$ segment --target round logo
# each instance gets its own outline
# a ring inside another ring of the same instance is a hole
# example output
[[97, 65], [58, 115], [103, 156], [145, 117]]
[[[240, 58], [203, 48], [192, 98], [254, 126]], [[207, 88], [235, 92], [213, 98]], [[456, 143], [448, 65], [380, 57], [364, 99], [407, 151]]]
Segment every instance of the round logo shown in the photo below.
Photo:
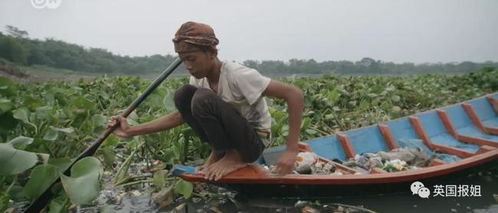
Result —
[[418, 191], [419, 189], [424, 187], [424, 184], [421, 182], [417, 181], [412, 183], [410, 188], [413, 194], [414, 196], [414, 194], [418, 194]]
[[50, 9], [54, 9], [58, 8], [61, 4], [62, 0], [31, 0], [31, 3], [34, 8], [38, 9], [42, 9], [46, 8]]
[[33, 7], [37, 9], [41, 9], [45, 8], [48, 1], [49, 0], [31, 0], [31, 3]]
[[421, 188], [417, 191], [419, 196], [422, 198], [428, 198], [430, 194], [430, 190], [428, 188], [424, 187]]

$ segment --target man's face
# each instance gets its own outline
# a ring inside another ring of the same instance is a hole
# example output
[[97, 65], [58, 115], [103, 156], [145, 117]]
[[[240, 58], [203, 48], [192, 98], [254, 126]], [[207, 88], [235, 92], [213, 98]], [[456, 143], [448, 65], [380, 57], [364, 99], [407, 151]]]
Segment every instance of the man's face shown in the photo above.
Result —
[[191, 75], [198, 79], [200, 79], [206, 77], [211, 69], [214, 67], [214, 61], [212, 55], [208, 50], [207, 52], [201, 51], [195, 51], [193, 52], [179, 53], [180, 58], [182, 59], [185, 66]]

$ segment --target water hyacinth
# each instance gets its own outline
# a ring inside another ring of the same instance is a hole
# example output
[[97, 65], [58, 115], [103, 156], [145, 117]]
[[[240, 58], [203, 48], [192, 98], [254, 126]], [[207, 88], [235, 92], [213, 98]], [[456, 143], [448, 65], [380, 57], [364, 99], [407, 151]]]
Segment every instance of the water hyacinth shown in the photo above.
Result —
[[[31, 138], [31, 142], [11, 146], [4, 143], [1, 150], [11, 153], [17, 150], [32, 154], [50, 155], [50, 159], [74, 158], [86, 148], [92, 140], [104, 130], [104, 125], [109, 116], [118, 114], [151, 82], [137, 77], [110, 77], [105, 76], [90, 80], [77, 80], [69, 82], [47, 82], [24, 84], [18, 84], [0, 76], [0, 141], [5, 142], [10, 141], [20, 136]], [[281, 79], [302, 89], [305, 94], [304, 112], [300, 135], [301, 141], [401, 117], [434, 108], [467, 100], [494, 92], [498, 89], [496, 78], [498, 70], [488, 69], [484, 71], [469, 74], [449, 76], [444, 75], [392, 76], [346, 76], [325, 75], [318, 78], [309, 77]], [[135, 182], [152, 182], [167, 188], [174, 185], [175, 193], [190, 197], [193, 193], [190, 185], [176, 180], [161, 181], [151, 175], [142, 180], [137, 177], [135, 170], [126, 170], [127, 166], [138, 161], [144, 162], [144, 167], [152, 167], [154, 161], [160, 161], [166, 164], [196, 162], [206, 157], [210, 150], [209, 146], [201, 142], [188, 127], [184, 125], [169, 131], [127, 139], [120, 139], [114, 136], [109, 137], [96, 153], [95, 157], [104, 163], [104, 171], [119, 174], [119, 184], [131, 184]], [[143, 123], [159, 117], [173, 110], [172, 95], [176, 89], [187, 82], [187, 77], [167, 79], [129, 118], [131, 123]], [[49, 162], [43, 162], [38, 158], [30, 157], [29, 165], [19, 164], [19, 168], [13, 172], [7, 172], [0, 177], [0, 189], [11, 189], [29, 187], [29, 179], [40, 180], [28, 175], [45, 174], [52, 177], [56, 169], [51, 166], [44, 166], [47, 172], [42, 172], [41, 167], [35, 170], [38, 164], [56, 165]], [[286, 105], [281, 99], [269, 99], [269, 109], [272, 116], [272, 127], [273, 145], [285, 145], [288, 132]], [[407, 155], [398, 161], [395, 159], [383, 160], [380, 166], [378, 159], [370, 162], [370, 168], [381, 167], [387, 170], [397, 171], [405, 169], [413, 156]], [[38, 193], [33, 191], [25, 194], [14, 193], [15, 190], [6, 190], [0, 196], [3, 205], [7, 205], [9, 200], [20, 202], [28, 200]], [[314, 161], [313, 167], [309, 167], [310, 173], [337, 174], [333, 163]], [[87, 193], [92, 196], [84, 197], [80, 202], [75, 198], [70, 199], [64, 195], [54, 200], [52, 206], [68, 207], [70, 202], [81, 203], [89, 202], [94, 193]], [[95, 180], [101, 172], [89, 171], [89, 179]], [[70, 178], [82, 177], [87, 175], [81, 174]], [[8, 158], [0, 164], [6, 165]], [[97, 185], [93, 184], [93, 188], [98, 189]]]

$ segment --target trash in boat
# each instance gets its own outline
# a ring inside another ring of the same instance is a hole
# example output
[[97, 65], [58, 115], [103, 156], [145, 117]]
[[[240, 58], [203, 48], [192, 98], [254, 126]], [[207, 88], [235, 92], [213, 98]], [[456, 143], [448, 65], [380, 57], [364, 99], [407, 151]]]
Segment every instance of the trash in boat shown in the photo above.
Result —
[[318, 155], [312, 152], [299, 152], [296, 157], [296, 159], [295, 164], [296, 168], [305, 166], [306, 167], [310, 167], [318, 161], [319, 159]]
[[394, 159], [394, 160], [389, 161], [385, 163], [384, 167], [382, 169], [389, 172], [398, 171], [406, 170], [408, 169], [407, 164], [406, 162], [398, 159]]
[[[422, 150], [418, 148], [397, 148], [390, 151], [382, 151], [375, 153], [367, 153], [357, 154], [352, 158], [344, 162], [337, 160], [332, 161], [321, 158], [315, 153], [307, 151], [298, 153], [295, 164], [294, 174], [299, 174], [330, 175], [332, 174], [339, 175], [343, 174], [336, 169], [336, 164], [341, 164], [351, 168], [357, 172], [354, 174], [369, 174], [371, 169], [375, 168], [379, 168], [389, 172], [393, 172], [419, 168], [420, 167], [426, 167], [434, 156], [429, 156]], [[272, 173], [276, 173], [276, 165], [270, 165], [269, 167], [265, 165], [266, 170]]]
[[424, 167], [428, 165], [432, 157], [427, 156], [422, 150], [414, 148], [397, 148], [387, 152], [382, 151], [375, 153], [367, 153], [357, 154], [352, 158], [345, 162], [344, 161], [344, 165], [352, 168], [362, 173], [368, 173], [371, 169], [376, 168], [380, 168], [386, 171], [390, 172], [401, 171], [411, 169], [416, 169], [420, 167]]
[[[293, 173], [298, 174], [331, 174], [337, 172], [337, 174], [340, 174], [336, 169], [334, 162], [321, 159], [318, 155], [312, 152], [300, 152], [296, 157], [295, 165]], [[262, 167], [271, 173], [276, 174], [276, 165], [272, 165], [268, 166], [266, 165]]]

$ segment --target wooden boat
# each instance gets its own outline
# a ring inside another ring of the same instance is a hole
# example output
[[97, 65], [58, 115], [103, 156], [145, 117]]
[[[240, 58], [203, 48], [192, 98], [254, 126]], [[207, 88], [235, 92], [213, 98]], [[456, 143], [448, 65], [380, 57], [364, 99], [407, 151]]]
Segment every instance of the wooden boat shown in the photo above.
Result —
[[[381, 151], [387, 151], [400, 147], [399, 141], [409, 139], [415, 139], [420, 141], [431, 150], [460, 157], [458, 161], [451, 162], [436, 158], [432, 159], [426, 167], [410, 170], [394, 172], [388, 172], [380, 168], [373, 168], [366, 174], [358, 174], [354, 169], [337, 163], [335, 168], [340, 171], [343, 175], [292, 174], [280, 176], [270, 174], [260, 165], [265, 163], [265, 157], [278, 154], [284, 150], [285, 146], [272, 147], [265, 150], [265, 154], [255, 163], [231, 173], [215, 183], [231, 188], [246, 194], [257, 196], [320, 196], [341, 195], [353, 195], [359, 192], [366, 193], [380, 193], [398, 191], [409, 192], [410, 184], [417, 180], [427, 184], [436, 184], [443, 185], [453, 183], [458, 183], [458, 177], [464, 174], [474, 173], [490, 166], [498, 166], [498, 92], [492, 94], [461, 103], [452, 105], [379, 124], [351, 130], [333, 135], [311, 139], [300, 144], [300, 150], [305, 151], [311, 151], [317, 154], [323, 162], [335, 159], [345, 161], [360, 153], [375, 153]], [[206, 182], [203, 175], [195, 173], [195, 167], [181, 165], [176, 165], [172, 170], [173, 174], [191, 182]]]

